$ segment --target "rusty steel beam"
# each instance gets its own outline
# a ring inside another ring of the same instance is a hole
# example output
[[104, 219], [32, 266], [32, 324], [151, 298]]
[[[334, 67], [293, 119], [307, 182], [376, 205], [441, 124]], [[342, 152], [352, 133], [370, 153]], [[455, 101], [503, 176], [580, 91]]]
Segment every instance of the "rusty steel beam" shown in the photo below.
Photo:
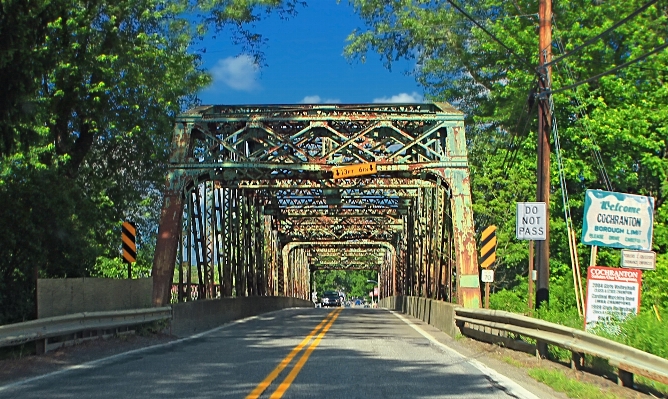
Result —
[[[170, 170], [167, 176], [154, 257], [152, 272], [153, 284], [152, 302], [155, 307], [165, 306], [170, 303], [171, 290], [176, 254], [176, 248], [179, 242], [180, 233], [182, 228], [181, 224], [184, 204], [182, 190], [189, 178], [183, 171]], [[183, 120], [175, 124], [172, 139], [172, 151], [170, 155], [170, 163], [176, 163], [184, 162], [192, 151], [192, 139], [189, 133], [193, 126], [187, 121]]]
[[[391, 197], [395, 198], [404, 197], [413, 197], [417, 195], [418, 189], [392, 188], [388, 187], [378, 188], [369, 188], [365, 187], [347, 188], [328, 187], [320, 188], [305, 188], [291, 187], [272, 190], [258, 190], [257, 193], [270, 198], [275, 197], [279, 198], [325, 196], [335, 196], [343, 198], [374, 198]], [[429, 185], [422, 188], [429, 188]]]
[[[215, 296], [213, 278], [217, 269], [221, 295], [287, 295], [308, 298], [310, 287], [309, 263], [312, 256], [323, 257], [313, 247], [335, 248], [343, 241], [348, 246], [368, 248], [371, 237], [384, 243], [385, 259], [379, 267], [382, 295], [409, 294], [452, 300], [469, 307], [479, 306], [479, 290], [475, 244], [471, 239], [473, 230], [463, 116], [447, 103], [401, 105], [371, 104], [313, 106], [303, 105], [273, 106], [204, 106], [179, 115], [174, 132], [170, 174], [163, 213], [175, 205], [168, 196], [181, 200], [180, 209], [172, 209], [172, 220], [183, 216], [183, 197], [189, 197], [208, 181], [215, 181], [201, 201], [197, 197], [186, 215], [187, 235], [179, 241], [180, 229], [169, 226], [169, 217], [162, 218], [154, 265], [154, 303], [164, 290], [159, 286], [173, 274], [176, 250], [171, 258], [173, 263], [160, 266], [159, 259], [169, 259], [169, 242], [184, 242], [179, 258], [187, 254], [189, 268], [193, 254], [200, 272], [197, 279], [207, 287], [207, 297]], [[336, 166], [362, 162], [376, 162], [377, 172], [374, 176], [332, 180], [331, 169]], [[179, 232], [174, 239], [164, 232], [170, 229]]]
[[321, 189], [332, 188], [344, 190], [358, 189], [371, 190], [412, 190], [425, 187], [433, 187], [434, 183], [429, 181], [419, 180], [410, 177], [404, 178], [384, 178], [380, 177], [368, 178], [361, 177], [357, 180], [347, 179], [333, 180], [335, 179], [313, 180], [301, 179], [297, 178], [291, 179], [227, 180], [216, 174], [213, 179], [218, 187], [236, 188], [260, 190], [265, 190], [271, 192], [279, 190], [298, 189], [304, 190], [309, 189]]
[[357, 271], [370, 270], [380, 270], [380, 265], [376, 265], [375, 267], [371, 265], [367, 266], [350, 266], [342, 265], [338, 267], [328, 266], [311, 266], [311, 271], [315, 271], [336, 270]]

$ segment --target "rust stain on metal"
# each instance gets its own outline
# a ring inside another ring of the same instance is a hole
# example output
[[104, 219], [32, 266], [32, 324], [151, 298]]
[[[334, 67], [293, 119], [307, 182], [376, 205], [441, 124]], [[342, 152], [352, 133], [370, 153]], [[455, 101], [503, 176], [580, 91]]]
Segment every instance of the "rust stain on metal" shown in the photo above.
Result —
[[[208, 297], [216, 295], [213, 270], [217, 267], [221, 276], [221, 295], [287, 295], [309, 298], [310, 267], [373, 267], [381, 272], [381, 294], [417, 295], [452, 300], [450, 293], [457, 292], [458, 301], [466, 306], [480, 306], [472, 282], [477, 266], [462, 114], [447, 103], [430, 104], [355, 104], [251, 106], [208, 106], [189, 111], [178, 117], [173, 134], [171, 161], [175, 166], [169, 173], [159, 239], [161, 243], [154, 262], [156, 276], [169, 270], [159, 267], [177, 252], [165, 249], [167, 245], [182, 246], [181, 255], [188, 265], [196, 265], [199, 293]], [[332, 170], [343, 165], [375, 163], [375, 176], [332, 179]], [[198, 200], [188, 207], [183, 224], [183, 193]], [[337, 248], [344, 242], [360, 251], [318, 251]], [[369, 245], [370, 241], [390, 247], [384, 256], [377, 256], [378, 244]], [[453, 276], [466, 282], [455, 290]], [[175, 210], [175, 202], [181, 201], [181, 211]], [[164, 288], [155, 291], [163, 299]], [[205, 184], [215, 178], [216, 184]]]
[[181, 231], [181, 216], [183, 213], [183, 203], [179, 194], [165, 196], [158, 233], [154, 258], [152, 274], [153, 278], [153, 306], [167, 306], [170, 302], [170, 295], [174, 269], [174, 265], [177, 253], [178, 238]]
[[468, 308], [481, 308], [481, 300], [480, 291], [479, 287], [470, 288], [468, 287], [460, 287], [461, 304]]

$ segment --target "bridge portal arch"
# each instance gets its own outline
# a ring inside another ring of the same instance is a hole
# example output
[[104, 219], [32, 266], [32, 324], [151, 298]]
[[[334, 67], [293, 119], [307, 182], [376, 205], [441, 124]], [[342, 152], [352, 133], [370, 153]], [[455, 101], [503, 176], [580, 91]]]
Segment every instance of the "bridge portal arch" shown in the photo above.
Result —
[[[285, 248], [292, 242], [313, 242], [323, 246], [327, 242], [370, 240], [385, 242], [395, 250], [395, 292], [399, 294], [425, 296], [452, 301], [470, 307], [480, 307], [480, 293], [463, 114], [446, 103], [424, 104], [338, 104], [334, 105], [202, 106], [178, 115], [174, 128], [171, 154], [153, 266], [154, 305], [168, 303], [177, 258], [179, 268], [196, 264], [201, 296], [230, 295], [269, 295], [283, 291], [268, 277], [283, 270]], [[335, 180], [332, 171], [337, 166], [371, 162], [377, 165], [374, 175]]]

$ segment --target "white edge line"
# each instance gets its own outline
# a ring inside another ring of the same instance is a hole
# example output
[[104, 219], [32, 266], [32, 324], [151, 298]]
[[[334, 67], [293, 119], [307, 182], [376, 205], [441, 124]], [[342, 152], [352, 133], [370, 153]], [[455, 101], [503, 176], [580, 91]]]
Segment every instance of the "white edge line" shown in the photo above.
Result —
[[187, 341], [197, 339], [209, 334], [268, 315], [290, 309], [302, 309], [300, 308], [285, 308], [233, 321], [206, 331], [165, 343], [150, 346], [136, 349], [109, 356], [104, 358], [94, 360], [80, 364], [68, 366], [60, 370], [10, 383], [6, 385], [0, 386], [0, 392], [10, 391], [15, 388], [44, 379], [77, 370], [90, 369], [100, 366], [110, 361], [126, 356], [151, 350], [178, 344]]
[[393, 311], [389, 311], [432, 343], [455, 356], [464, 360], [480, 371], [494, 380], [498, 384], [506, 388], [508, 392], [518, 397], [526, 399], [540, 399], [535, 395], [511, 379], [501, 374], [475, 359], [469, 358], [452, 348], [438, 341], [432, 336], [410, 321], [397, 312]]

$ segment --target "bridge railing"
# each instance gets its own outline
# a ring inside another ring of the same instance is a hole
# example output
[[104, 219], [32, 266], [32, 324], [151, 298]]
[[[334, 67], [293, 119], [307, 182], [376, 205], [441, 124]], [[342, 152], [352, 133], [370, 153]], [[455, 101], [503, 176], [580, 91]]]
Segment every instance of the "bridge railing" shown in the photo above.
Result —
[[171, 307], [94, 312], [84, 312], [61, 316], [51, 317], [24, 322], [0, 326], [0, 347], [16, 346], [33, 341], [37, 342], [37, 354], [42, 353], [61, 346], [107, 335], [117, 334], [123, 329], [156, 321], [169, 319], [173, 316]]
[[31, 342], [36, 342], [36, 352], [40, 354], [52, 349], [90, 339], [124, 333], [139, 325], [162, 320], [170, 321], [165, 327], [172, 336], [183, 337], [222, 325], [231, 321], [253, 316], [268, 312], [287, 308], [306, 307], [314, 307], [313, 302], [294, 297], [278, 296], [249, 296], [245, 297], [231, 297], [183, 302], [164, 307], [111, 311], [85, 312], [45, 318], [18, 323], [0, 326], [0, 347], [16, 346]]
[[[452, 336], [458, 330], [462, 334], [478, 340], [495, 343], [502, 343], [509, 348], [529, 352], [533, 352], [540, 356], [541, 346], [552, 345], [571, 351], [571, 368], [583, 368], [585, 354], [607, 360], [609, 365], [617, 368], [618, 385], [633, 386], [633, 375], [639, 375], [668, 385], [668, 360], [611, 340], [580, 330], [509, 312], [497, 310], [463, 308], [451, 303], [424, 298], [410, 297], [389, 297], [380, 301], [382, 306], [409, 314], [437, 327]], [[537, 344], [531, 344], [521, 339], [522, 337], [534, 339]]]

